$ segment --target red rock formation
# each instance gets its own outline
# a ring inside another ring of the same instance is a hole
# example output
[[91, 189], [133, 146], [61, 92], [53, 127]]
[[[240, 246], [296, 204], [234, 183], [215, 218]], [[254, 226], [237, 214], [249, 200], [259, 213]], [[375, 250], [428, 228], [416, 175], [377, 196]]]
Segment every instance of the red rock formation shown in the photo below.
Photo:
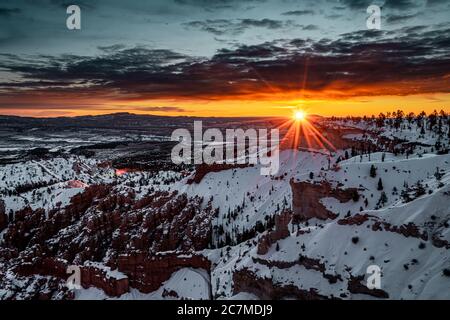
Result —
[[34, 234], [29, 231], [36, 230], [41, 223], [45, 220], [45, 212], [43, 209], [33, 210], [29, 207], [25, 207], [25, 208], [21, 210], [16, 212], [14, 222], [9, 225], [9, 227], [4, 236], [4, 242], [6, 246], [12, 248], [16, 248], [20, 251], [26, 248], [26, 247], [33, 238]]
[[188, 178], [187, 184], [200, 183], [206, 174], [210, 173], [211, 172], [218, 172], [231, 169], [248, 167], [251, 165], [247, 164], [228, 164], [224, 163], [226, 164], [211, 164], [213, 165], [204, 164], [198, 165], [193, 176], [189, 180]]
[[328, 210], [320, 201], [323, 197], [333, 197], [337, 199], [341, 202], [347, 202], [354, 198], [358, 191], [356, 188], [342, 189], [332, 187], [329, 182], [323, 181], [324, 182], [314, 184], [306, 182], [295, 182], [292, 178], [290, 182], [293, 198], [293, 204], [294, 218], [297, 220], [307, 220], [311, 218], [316, 218], [324, 220], [329, 219], [335, 219], [337, 215]]
[[382, 227], [384, 227], [385, 231], [393, 232], [398, 233], [406, 237], [411, 237], [420, 238], [424, 240], [428, 240], [428, 234], [425, 232], [421, 232], [417, 226], [410, 222], [410, 223], [398, 226], [394, 225], [392, 225], [388, 222], [376, 221], [372, 226], [372, 230], [375, 231], [382, 230]]
[[46, 257], [48, 258], [34, 257], [29, 257], [34, 261], [30, 262], [23, 262], [15, 267], [14, 271], [19, 275], [23, 276], [40, 275], [45, 276], [49, 276], [65, 280], [68, 276], [67, 272], [68, 262], [60, 259]]
[[90, 265], [81, 267], [81, 285], [85, 288], [93, 287], [101, 289], [109, 296], [119, 297], [130, 290], [128, 277], [124, 276], [116, 276], [111, 274], [107, 268], [103, 268], [97, 267]]
[[[59, 297], [58, 290], [62, 293], [65, 289], [65, 285], [67, 265], [80, 265], [82, 273], [82, 286], [87, 287], [93, 286], [103, 290], [110, 296], [119, 296], [128, 291], [131, 285], [146, 292], [154, 291], [177, 270], [184, 267], [210, 269], [210, 262], [203, 257], [186, 255], [189, 250], [201, 250], [207, 247], [211, 238], [211, 219], [215, 213], [210, 202], [202, 206], [203, 199], [199, 197], [189, 198], [184, 194], [157, 191], [137, 203], [133, 194], [114, 193], [112, 186], [90, 186], [82, 193], [74, 196], [67, 207], [51, 210], [47, 217], [43, 209], [33, 210], [29, 207], [15, 213], [15, 220], [8, 227], [0, 251], [0, 274], [10, 271], [23, 278], [25, 283], [41, 276], [48, 276], [49, 282], [45, 284], [36, 284], [35, 288], [46, 290], [48, 286], [53, 287], [44, 295], [50, 297]], [[106, 266], [114, 270], [118, 268], [127, 276], [116, 280], [103, 266], [84, 265], [88, 261], [104, 261]], [[35, 297], [39, 292], [25, 286], [14, 289], [14, 297]], [[14, 287], [14, 283], [7, 279], [0, 278], [0, 286]], [[174, 251], [173, 255], [151, 255], [160, 251]]]
[[335, 283], [339, 280], [342, 281], [342, 277], [339, 275], [332, 275], [325, 272], [326, 271], [325, 264], [320, 262], [320, 260], [307, 257], [307, 256], [300, 255], [298, 259], [294, 261], [288, 261], [290, 262], [284, 261], [266, 260], [258, 258], [252, 258], [253, 262], [268, 266], [269, 268], [275, 267], [279, 269], [287, 269], [292, 267], [296, 265], [300, 265], [308, 269], [317, 271], [322, 273], [323, 277], [327, 279], [331, 283]]
[[433, 233], [432, 240], [432, 244], [437, 247], [440, 248], [445, 247], [446, 249], [450, 249], [450, 242], [446, 240], [442, 239], [440, 239], [438, 235], [434, 234]]
[[350, 278], [348, 282], [348, 288], [349, 292], [356, 294], [363, 294], [368, 295], [379, 298], [383, 298], [385, 299], [389, 298], [389, 294], [385, 291], [380, 289], [369, 289], [369, 288], [360, 282], [364, 280], [364, 276], [350, 276]]
[[374, 216], [366, 214], [356, 214], [356, 215], [344, 218], [337, 221], [338, 224], [341, 225], [358, 225], [358, 226], [369, 220], [371, 218], [375, 218]]
[[179, 297], [179, 296], [177, 292], [173, 290], [168, 291], [167, 289], [164, 289], [162, 295], [163, 298], [169, 297], [178, 299]]
[[272, 244], [276, 243], [277, 241], [285, 238], [289, 236], [290, 234], [288, 227], [288, 225], [292, 217], [292, 212], [285, 210], [279, 215], [275, 216], [275, 231], [270, 231], [265, 235], [263, 235], [259, 241], [257, 251], [258, 255], [263, 255], [268, 252]]
[[402, 235], [406, 237], [413, 237], [422, 239], [427, 241], [428, 237], [427, 231], [421, 232], [418, 226], [417, 226], [412, 223], [405, 224], [398, 226], [392, 224], [381, 220], [377, 217], [372, 215], [364, 214], [356, 214], [356, 215], [338, 220], [338, 225], [360, 225], [368, 221], [374, 222], [371, 227], [373, 231], [384, 231], [397, 233]]
[[[85, 266], [80, 266], [81, 285], [85, 288], [94, 287], [103, 290], [108, 295], [117, 297], [129, 291], [128, 279], [126, 276], [120, 277], [116, 277], [105, 267], [96, 266], [92, 264], [88, 264]], [[67, 272], [69, 265], [66, 261], [50, 257], [44, 258], [35, 257], [32, 262], [23, 262], [14, 269], [17, 275], [22, 276], [32, 276], [37, 275], [54, 277], [64, 282], [66, 282], [69, 276], [68, 272]]]
[[118, 259], [118, 270], [129, 276], [129, 285], [145, 293], [149, 293], [158, 289], [162, 284], [170, 278], [173, 273], [182, 268], [187, 267], [206, 269], [209, 272], [211, 265], [210, 261], [203, 256], [193, 255], [179, 255], [173, 254], [149, 256], [143, 252], [138, 252], [124, 255], [120, 255]]
[[281, 286], [273, 283], [271, 279], [259, 277], [251, 271], [247, 269], [241, 269], [233, 273], [234, 293], [235, 294], [242, 292], [252, 293], [262, 300], [276, 300], [290, 298], [301, 300], [320, 300], [327, 299], [327, 297], [319, 294], [316, 289], [303, 290], [293, 285], [287, 285]]

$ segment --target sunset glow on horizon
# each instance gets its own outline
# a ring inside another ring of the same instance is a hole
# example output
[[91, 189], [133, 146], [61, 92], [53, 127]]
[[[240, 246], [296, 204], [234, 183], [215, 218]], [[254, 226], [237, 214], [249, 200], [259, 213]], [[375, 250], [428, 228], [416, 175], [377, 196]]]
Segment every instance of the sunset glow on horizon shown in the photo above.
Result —
[[[428, 114], [436, 110], [443, 110], [449, 113], [450, 94], [435, 94], [431, 95], [383, 96], [328, 100], [267, 100], [204, 100], [184, 100], [170, 99], [123, 102], [76, 99], [49, 101], [39, 101], [40, 108], [0, 108], [0, 114], [7, 115], [39, 117], [48, 117], [98, 115], [127, 112], [138, 114], [173, 116], [224, 117], [290, 117], [299, 103], [308, 109], [309, 114], [324, 116], [371, 116], [394, 111], [400, 109], [407, 113], [413, 112], [417, 114], [424, 111]], [[76, 101], [76, 105], [70, 105]], [[44, 107], [48, 102], [48, 108]]]

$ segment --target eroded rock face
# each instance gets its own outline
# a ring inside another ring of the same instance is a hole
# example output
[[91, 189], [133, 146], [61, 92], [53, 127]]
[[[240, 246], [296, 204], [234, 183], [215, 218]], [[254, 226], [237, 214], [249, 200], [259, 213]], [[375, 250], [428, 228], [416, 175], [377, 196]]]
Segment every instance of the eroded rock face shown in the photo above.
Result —
[[117, 276], [107, 271], [103, 268], [99, 268], [94, 266], [83, 266], [81, 269], [81, 285], [85, 288], [93, 287], [98, 288], [104, 291], [108, 296], [119, 297], [123, 294], [130, 291], [129, 280], [127, 276]]
[[[4, 235], [4, 240], [0, 247], [0, 287], [8, 288], [7, 297], [0, 291], [0, 298], [36, 298], [40, 293], [32, 290], [44, 290], [46, 294], [40, 298], [63, 299], [71, 298], [64, 283], [69, 275], [66, 272], [68, 265], [81, 266], [82, 287], [95, 287], [101, 289], [109, 296], [120, 296], [132, 287], [148, 292], [158, 289], [164, 281], [168, 280], [173, 272], [184, 267], [202, 268], [209, 271], [209, 261], [204, 258], [190, 255], [192, 250], [202, 250], [207, 247], [211, 238], [211, 221], [215, 213], [210, 202], [203, 204], [203, 197], [188, 198], [184, 193], [156, 191], [137, 201], [134, 192], [115, 192], [114, 186], [90, 186], [82, 193], [74, 196], [67, 207], [54, 209], [47, 214], [42, 209], [34, 210], [28, 207], [15, 213], [15, 221], [9, 224]], [[8, 272], [13, 273], [15, 278], [23, 280], [23, 287], [17, 286], [8, 278], [3, 276]], [[172, 255], [159, 256], [156, 252], [173, 251]], [[118, 268], [124, 275], [118, 278], [113, 276]], [[38, 281], [36, 285], [29, 287], [33, 281]], [[95, 262], [97, 266], [90, 263]]]
[[193, 176], [189, 179], [188, 178], [187, 184], [200, 183], [205, 176], [209, 173], [214, 172], [218, 172], [231, 169], [240, 168], [244, 168], [250, 166], [249, 164], [215, 164], [217, 163], [209, 165], [207, 164], [202, 164], [198, 166], [197, 167]]
[[301, 254], [297, 260], [286, 262], [288, 261], [266, 260], [258, 258], [252, 258], [253, 262], [270, 267], [270, 268], [275, 267], [279, 269], [288, 269], [293, 267], [297, 265], [302, 266], [310, 270], [314, 270], [321, 273], [324, 278], [328, 280], [332, 284], [338, 281], [343, 281], [341, 275], [334, 275], [326, 273], [326, 269], [325, 264], [321, 262], [317, 259], [310, 258]]
[[389, 294], [383, 290], [379, 289], [370, 289], [361, 282], [364, 280], [364, 276], [351, 276], [348, 282], [348, 288], [349, 292], [356, 294], [363, 294], [372, 296], [378, 298], [382, 298], [386, 299], [389, 298]]
[[423, 240], [428, 240], [428, 234], [425, 232], [421, 232], [417, 226], [412, 223], [405, 224], [398, 226], [385, 222], [378, 221], [373, 224], [372, 229], [374, 231], [382, 230], [382, 226], [385, 230], [385, 231], [394, 232], [402, 235], [406, 237], [411, 237], [420, 238]]
[[266, 254], [269, 250], [271, 246], [279, 240], [283, 239], [289, 236], [290, 234], [288, 227], [288, 225], [292, 217], [292, 212], [285, 210], [279, 215], [275, 215], [275, 230], [270, 231], [259, 240], [257, 251], [258, 254], [262, 255]]
[[[79, 269], [81, 285], [84, 288], [94, 287], [102, 290], [108, 295], [118, 297], [127, 292], [129, 292], [129, 286], [128, 279], [125, 275], [118, 277], [105, 270], [109, 268], [90, 265], [83, 266], [72, 266]], [[58, 282], [61, 287], [64, 287], [70, 275], [68, 262], [64, 260], [50, 257], [36, 257], [33, 261], [23, 262], [14, 268], [14, 272], [20, 277], [26, 277], [30, 278], [44, 276], [53, 278], [53, 281]], [[60, 292], [53, 292], [49, 299], [54, 295]]]
[[317, 218], [322, 220], [331, 219], [335, 219], [337, 215], [328, 210], [320, 201], [322, 198], [329, 197], [333, 197], [337, 199], [341, 202], [348, 202], [356, 196], [359, 191], [355, 188], [344, 189], [338, 188], [333, 188], [329, 182], [324, 181], [315, 184], [301, 181], [297, 182], [291, 179], [290, 183], [293, 196], [293, 206], [294, 218], [298, 221], [307, 220], [313, 218]]
[[4, 201], [0, 199], [0, 231], [3, 231], [6, 227], [8, 223], [8, 218], [6, 214], [5, 206]]
[[249, 292], [264, 300], [277, 300], [291, 298], [302, 300], [321, 300], [328, 298], [322, 295], [321, 295], [314, 289], [304, 290], [292, 285], [287, 285], [281, 286], [273, 283], [271, 279], [259, 277], [251, 271], [247, 269], [241, 269], [233, 273], [234, 293], [235, 294], [242, 292]]
[[341, 225], [361, 225], [366, 222], [372, 222], [371, 229], [374, 231], [384, 231], [397, 233], [402, 235], [406, 237], [410, 237], [419, 238], [423, 240], [428, 240], [428, 232], [420, 230], [420, 228], [412, 223], [404, 224], [399, 226], [386, 222], [375, 216], [367, 214], [356, 214], [356, 215], [338, 220], [337, 223]]
[[369, 221], [370, 218], [376, 218], [372, 215], [366, 214], [359, 214], [358, 212], [358, 214], [338, 220], [337, 223], [340, 225], [361, 225], [367, 221]]
[[163, 254], [152, 256], [150, 256], [143, 252], [130, 253], [132, 254], [121, 255], [118, 260], [118, 270], [127, 275], [131, 286], [138, 289], [142, 292], [147, 293], [157, 290], [163, 283], [169, 279], [173, 272], [185, 267], [200, 268], [209, 271], [211, 266], [211, 264], [209, 260], [202, 256], [196, 255], [184, 255], [180, 256], [176, 254]]

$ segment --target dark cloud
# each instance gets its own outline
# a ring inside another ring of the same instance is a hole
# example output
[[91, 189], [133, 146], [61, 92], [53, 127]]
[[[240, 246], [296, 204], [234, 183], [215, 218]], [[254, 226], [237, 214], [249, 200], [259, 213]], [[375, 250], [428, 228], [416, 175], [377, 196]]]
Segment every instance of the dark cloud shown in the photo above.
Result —
[[9, 17], [15, 14], [19, 14], [21, 11], [20, 9], [16, 8], [0, 8], [0, 16], [5, 17]]
[[423, 3], [423, 1], [407, 0], [385, 0], [383, 7], [388, 8], [394, 9], [403, 10], [411, 9], [417, 7]]
[[340, 0], [341, 3], [351, 9], [364, 9], [368, 7], [368, 6], [372, 4], [372, 1], [370, 0]]
[[[450, 40], [448, 36], [450, 29], [435, 30], [422, 27], [411, 30], [401, 29], [397, 32], [368, 30], [342, 34], [337, 40], [325, 39], [315, 41], [306, 39], [282, 40], [263, 43], [259, 45], [242, 45], [232, 49], [222, 49], [210, 58], [192, 57], [168, 50], [159, 50], [140, 47], [123, 49], [119, 47], [95, 57], [89, 57], [70, 55], [21, 58], [13, 55], [0, 55], [0, 69], [22, 76], [24, 81], [3, 81], [0, 85], [0, 93], [10, 99], [22, 97], [69, 97], [73, 95], [85, 97], [115, 96], [117, 100], [164, 98], [199, 98], [212, 99], [231, 96], [240, 97], [249, 95], [298, 90], [300, 75], [307, 74], [306, 90], [318, 94], [326, 93], [335, 97], [346, 97], [358, 95], [400, 95], [448, 92], [450, 85], [448, 70], [450, 63]], [[151, 109], [147, 111], [163, 111], [163, 109]]]
[[62, 9], [66, 10], [67, 7], [71, 5], [77, 5], [82, 9], [94, 9], [95, 7], [91, 2], [79, 0], [74, 1], [60, 0], [50, 0], [50, 4], [59, 8]]
[[192, 21], [184, 24], [185, 27], [190, 28], [196, 29], [214, 34], [219, 36], [227, 34], [236, 35], [242, 33], [245, 29], [241, 25], [233, 23], [229, 20], [223, 19], [208, 20], [202, 21]]
[[291, 16], [295, 16], [310, 15], [314, 14], [314, 11], [312, 10], [292, 10], [294, 11], [289, 11], [282, 13], [282, 15]]
[[269, 19], [242, 19], [236, 20], [218, 19], [213, 20], [194, 21], [183, 24], [188, 28], [194, 28], [203, 31], [211, 33], [218, 36], [225, 35], [238, 35], [250, 28], [255, 28], [253, 27], [270, 29], [274, 30], [279, 29], [293, 27], [297, 26], [293, 21], [289, 20], [285, 21]]
[[447, 4], [449, 3], [448, 0], [427, 0], [427, 6], [433, 6]]
[[267, 0], [173, 0], [177, 4], [199, 7], [208, 11], [220, 9], [235, 9], [240, 7], [244, 5], [249, 5], [261, 3], [265, 2]]
[[329, 14], [331, 15], [327, 15], [326, 18], [329, 19], [338, 19], [343, 17], [343, 15], [341, 14]]
[[102, 51], [110, 53], [113, 52], [119, 51], [126, 48], [126, 46], [122, 44], [113, 44], [115, 45], [105, 46], [99, 46], [98, 49]]
[[418, 16], [419, 14], [415, 13], [417, 14], [409, 14], [389, 15], [386, 20], [389, 23], [403, 23], [412, 19]]
[[416, 0], [384, 0], [384, 2], [378, 2], [371, 0], [341, 0], [340, 2], [348, 7], [352, 9], [361, 10], [366, 9], [369, 5], [373, 4], [377, 4], [382, 5], [383, 8], [387, 8], [399, 10], [402, 10], [414, 8], [422, 4], [424, 1]]
[[309, 31], [317, 30], [320, 28], [317, 26], [312, 24], [308, 24], [310, 25], [302, 26], [302, 30]]
[[283, 27], [284, 26], [284, 22], [278, 20], [266, 19], [260, 19], [262, 20], [254, 19], [242, 19], [240, 22], [243, 26], [248, 27], [262, 27], [270, 29], [279, 29]]

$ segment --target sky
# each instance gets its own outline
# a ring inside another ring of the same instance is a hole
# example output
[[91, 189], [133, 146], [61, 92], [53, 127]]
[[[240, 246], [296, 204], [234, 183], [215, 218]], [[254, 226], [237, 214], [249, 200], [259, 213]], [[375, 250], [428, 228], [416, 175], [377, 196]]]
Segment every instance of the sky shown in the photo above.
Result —
[[[450, 1], [444, 0], [140, 0], [84, 0], [69, 2], [65, 0], [24, 0], [8, 1], [0, 0], [0, 114], [42, 117], [53, 116], [71, 116], [120, 112], [180, 116], [288, 116], [297, 109], [326, 116], [369, 115], [400, 109], [409, 112], [444, 110], [450, 113]], [[368, 30], [366, 23], [368, 17], [367, 8], [371, 3], [381, 7], [381, 30]], [[66, 9], [73, 3], [81, 8], [81, 30], [68, 30]]]

